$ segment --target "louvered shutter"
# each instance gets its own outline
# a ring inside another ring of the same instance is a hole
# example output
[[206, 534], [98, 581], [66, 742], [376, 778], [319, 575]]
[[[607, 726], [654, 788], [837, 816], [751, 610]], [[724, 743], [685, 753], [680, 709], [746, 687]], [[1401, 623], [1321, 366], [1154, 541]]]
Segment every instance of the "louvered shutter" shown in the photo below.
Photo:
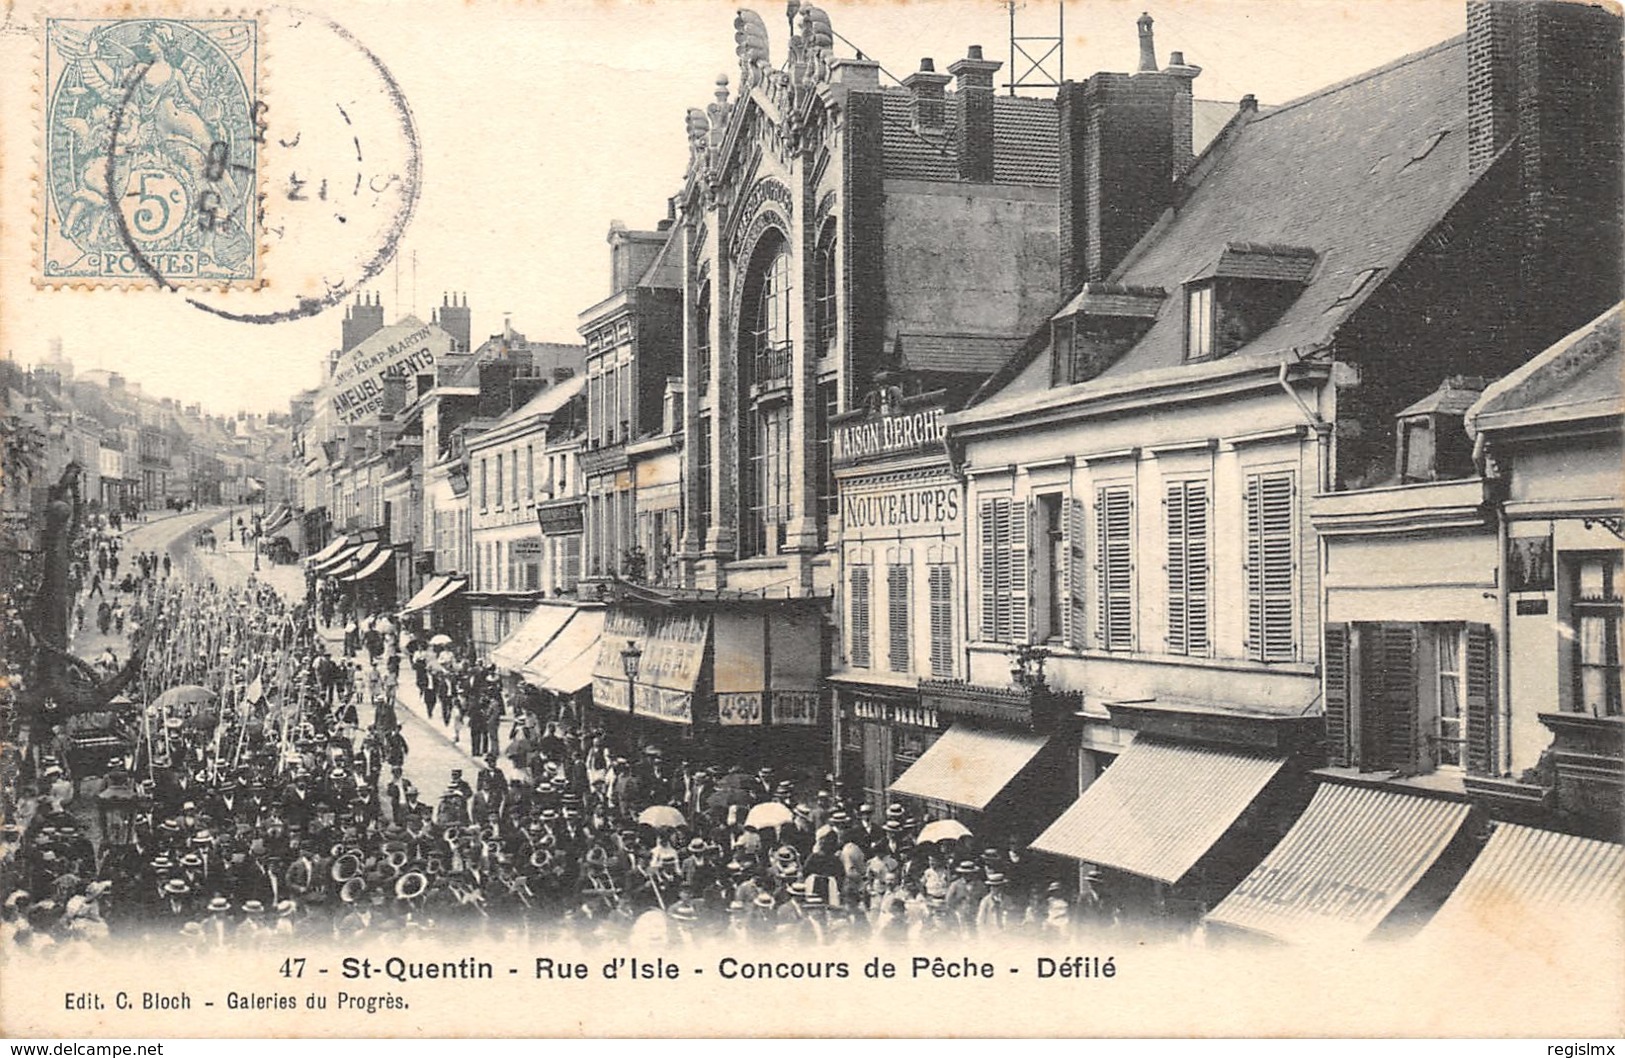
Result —
[[1010, 602], [1009, 643], [1022, 644], [1029, 642], [1031, 561], [1029, 546], [1033, 509], [1030, 501], [1010, 504], [1010, 528], [1007, 556], [1009, 570]]
[[1327, 623], [1324, 632], [1323, 666], [1325, 677], [1325, 691], [1324, 695], [1328, 761], [1333, 766], [1348, 766], [1355, 755], [1350, 753], [1350, 711], [1349, 626], [1342, 623]]
[[1073, 498], [1068, 500], [1068, 513], [1065, 528], [1067, 538], [1065, 551], [1068, 564], [1066, 583], [1069, 597], [1063, 611], [1063, 618], [1066, 622], [1066, 642], [1079, 649], [1085, 645], [1087, 564], [1085, 548], [1086, 509], [1083, 501]]
[[1423, 741], [1421, 736], [1419, 712], [1419, 672], [1418, 668], [1420, 629], [1416, 624], [1386, 623], [1379, 626], [1377, 652], [1380, 659], [1380, 697], [1383, 720], [1383, 766], [1409, 774], [1423, 772]]
[[1249, 475], [1246, 499], [1247, 523], [1247, 549], [1246, 566], [1248, 589], [1249, 653], [1256, 659], [1265, 662], [1294, 660], [1294, 646], [1293, 545], [1293, 483], [1291, 474]]
[[949, 564], [935, 564], [930, 567], [929, 577], [930, 635], [931, 642], [930, 663], [932, 676], [951, 677], [953, 673], [952, 610], [953, 605], [952, 568]]
[[1011, 501], [1007, 499], [995, 499], [993, 503], [993, 550], [992, 562], [994, 570], [993, 597], [994, 630], [991, 639], [997, 642], [1010, 642], [1011, 629], [1012, 573], [1009, 557], [1011, 536]]
[[1097, 490], [1097, 558], [1098, 572], [1097, 637], [1103, 647], [1109, 650], [1131, 650], [1133, 645], [1132, 584], [1132, 494], [1128, 487], [1107, 487]]
[[866, 668], [870, 667], [870, 644], [871, 640], [870, 619], [871, 608], [870, 589], [870, 567], [866, 565], [855, 565], [850, 572], [851, 598], [851, 631], [850, 662], [853, 667]]
[[910, 655], [909, 582], [910, 566], [902, 563], [892, 563], [887, 568], [889, 665], [892, 671], [902, 673], [910, 670]]
[[1209, 502], [1206, 482], [1189, 482], [1186, 487], [1185, 527], [1186, 531], [1185, 551], [1187, 643], [1189, 655], [1205, 655], [1209, 649], [1209, 608], [1208, 587], [1209, 579], [1208, 534]]
[[1174, 654], [1188, 653], [1188, 613], [1187, 606], [1189, 579], [1187, 573], [1185, 506], [1185, 483], [1180, 482], [1167, 485], [1164, 502], [1167, 531], [1166, 548], [1168, 651]]
[[995, 504], [993, 500], [983, 500], [979, 506], [980, 528], [980, 580], [981, 590], [980, 613], [980, 640], [987, 642], [997, 641], [997, 627], [996, 614], [998, 549], [996, 545]]
[[1496, 704], [1494, 633], [1487, 624], [1468, 624], [1465, 628], [1464, 642], [1465, 652], [1466, 761], [1468, 772], [1475, 775], [1491, 775], [1495, 774]]

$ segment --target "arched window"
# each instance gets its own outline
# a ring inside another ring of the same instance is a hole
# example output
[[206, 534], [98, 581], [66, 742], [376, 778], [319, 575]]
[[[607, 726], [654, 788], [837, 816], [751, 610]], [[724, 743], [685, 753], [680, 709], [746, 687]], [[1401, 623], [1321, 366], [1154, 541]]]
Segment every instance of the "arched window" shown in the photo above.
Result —
[[824, 357], [835, 351], [838, 331], [836, 292], [838, 288], [837, 258], [834, 224], [826, 224], [818, 244], [814, 268], [817, 356]]
[[740, 558], [775, 552], [783, 540], [785, 527], [792, 516], [790, 465], [791, 445], [788, 404], [777, 394], [764, 392], [764, 385], [790, 379], [793, 342], [791, 326], [792, 281], [791, 256], [783, 237], [774, 231], [759, 245], [746, 274], [745, 298], [740, 316], [744, 328], [740, 336], [739, 393], [741, 407], [739, 505], [741, 524], [739, 546]]
[[694, 337], [698, 367], [697, 385], [701, 395], [709, 388], [711, 377], [711, 339], [710, 335], [711, 315], [711, 287], [708, 281], [702, 285], [694, 307], [694, 316], [695, 326]]

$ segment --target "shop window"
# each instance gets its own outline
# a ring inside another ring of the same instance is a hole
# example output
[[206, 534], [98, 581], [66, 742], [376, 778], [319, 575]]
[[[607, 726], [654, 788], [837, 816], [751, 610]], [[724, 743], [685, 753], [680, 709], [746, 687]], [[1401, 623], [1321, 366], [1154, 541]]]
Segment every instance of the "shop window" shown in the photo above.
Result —
[[1248, 597], [1248, 655], [1261, 662], [1278, 662], [1295, 660], [1295, 550], [1293, 542], [1294, 518], [1293, 514], [1294, 486], [1292, 473], [1249, 474], [1245, 500], [1246, 512], [1246, 574]]
[[1097, 643], [1101, 648], [1112, 651], [1130, 651], [1134, 648], [1133, 551], [1133, 488], [1127, 484], [1098, 488], [1096, 496]]
[[1355, 623], [1327, 625], [1325, 635], [1326, 720], [1329, 758], [1334, 765], [1355, 766], [1364, 771], [1393, 771], [1403, 774], [1423, 774], [1439, 769], [1494, 774], [1494, 642], [1492, 629], [1482, 624]]
[[1165, 496], [1167, 537], [1167, 649], [1170, 654], [1201, 656], [1208, 652], [1209, 637], [1208, 592], [1209, 573], [1208, 554], [1208, 498], [1206, 481], [1184, 481], [1168, 483]]
[[888, 626], [889, 664], [891, 671], [902, 673], [910, 671], [911, 657], [910, 644], [911, 638], [910, 615], [910, 566], [902, 561], [888, 564], [887, 573]]
[[1029, 591], [1028, 531], [1030, 514], [1027, 503], [1007, 497], [992, 497], [980, 501], [980, 637], [983, 641], [1012, 644], [1028, 643]]
[[1569, 706], [1570, 710], [1600, 717], [1622, 716], [1621, 691], [1621, 621], [1622, 612], [1621, 589], [1622, 557], [1619, 551], [1568, 556], [1572, 573], [1569, 621], [1574, 633], [1574, 679]]

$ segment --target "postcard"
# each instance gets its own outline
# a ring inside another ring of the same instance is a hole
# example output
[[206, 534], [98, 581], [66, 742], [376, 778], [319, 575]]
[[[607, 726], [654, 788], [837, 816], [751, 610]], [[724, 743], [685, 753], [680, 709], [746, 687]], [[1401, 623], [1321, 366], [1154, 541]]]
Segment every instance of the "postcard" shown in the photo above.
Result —
[[1621, 487], [1621, 15], [1617, 5], [1547, 2], [802, 0], [757, 7], [689, 0], [211, 3], [20, 0], [0, 14], [0, 426], [0, 583], [7, 599], [0, 704], [0, 1023], [10, 1038], [472, 1037], [1616, 1037], [1625, 1032], [1625, 507]]

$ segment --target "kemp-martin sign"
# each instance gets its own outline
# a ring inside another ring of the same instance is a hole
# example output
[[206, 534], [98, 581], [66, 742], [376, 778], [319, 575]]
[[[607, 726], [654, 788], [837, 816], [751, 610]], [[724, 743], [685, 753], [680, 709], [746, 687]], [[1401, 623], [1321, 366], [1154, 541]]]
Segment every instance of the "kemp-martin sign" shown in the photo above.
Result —
[[933, 407], [910, 411], [872, 416], [858, 421], [836, 425], [833, 436], [835, 461], [841, 463], [853, 462], [939, 446], [946, 434], [941, 420], [942, 408]]
[[[393, 325], [385, 327], [358, 344], [342, 356], [327, 388], [335, 416], [340, 422], [351, 424], [376, 416], [381, 410], [386, 378], [401, 377], [410, 383], [417, 374], [432, 370], [438, 359], [450, 351], [452, 339], [446, 331], [408, 315]], [[409, 384], [408, 398], [414, 390]]]

